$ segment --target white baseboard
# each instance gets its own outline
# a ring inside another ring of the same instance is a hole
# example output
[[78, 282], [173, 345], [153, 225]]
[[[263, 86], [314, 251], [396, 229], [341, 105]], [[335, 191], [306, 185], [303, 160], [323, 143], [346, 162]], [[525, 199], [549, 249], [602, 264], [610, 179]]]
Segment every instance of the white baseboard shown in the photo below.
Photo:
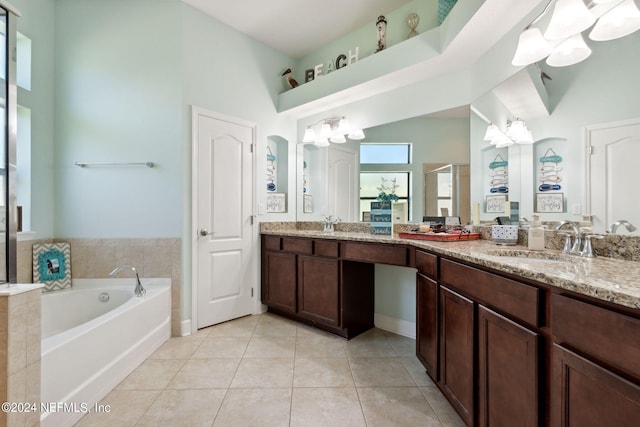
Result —
[[191, 335], [192, 332], [191, 327], [191, 319], [188, 319], [181, 321], [181, 328], [180, 335], [182, 336], [186, 336]]
[[416, 339], [416, 324], [413, 322], [395, 318], [374, 312], [374, 324], [377, 328], [413, 339]]

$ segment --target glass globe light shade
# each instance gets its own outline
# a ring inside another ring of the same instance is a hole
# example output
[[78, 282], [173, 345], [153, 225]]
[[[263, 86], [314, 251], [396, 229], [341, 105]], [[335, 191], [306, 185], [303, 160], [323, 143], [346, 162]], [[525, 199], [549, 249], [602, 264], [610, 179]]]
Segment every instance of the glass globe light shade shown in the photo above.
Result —
[[590, 56], [592, 51], [586, 44], [581, 34], [576, 34], [558, 45], [554, 49], [550, 56], [547, 58], [546, 63], [551, 66], [557, 67], [573, 65], [582, 61]]
[[621, 3], [600, 17], [589, 34], [589, 38], [596, 41], [606, 41], [616, 39], [630, 34], [640, 29], [640, 11], [633, 0], [626, 0]]
[[579, 33], [592, 26], [597, 19], [586, 6], [583, 0], [558, 0], [555, 5], [551, 19], [547, 28], [544, 34], [545, 38], [551, 40], [563, 39]]
[[539, 61], [549, 55], [552, 50], [550, 43], [544, 38], [540, 29], [536, 27], [528, 28], [520, 34], [517, 48], [512, 61], [512, 65], [517, 66], [525, 66]]

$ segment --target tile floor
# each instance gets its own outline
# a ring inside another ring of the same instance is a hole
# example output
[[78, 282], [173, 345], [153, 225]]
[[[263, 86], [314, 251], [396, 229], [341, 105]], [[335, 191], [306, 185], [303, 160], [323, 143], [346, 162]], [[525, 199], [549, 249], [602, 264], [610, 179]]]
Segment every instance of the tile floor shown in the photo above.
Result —
[[463, 426], [462, 421], [424, 372], [422, 366], [415, 356], [415, 341], [376, 328], [349, 341], [272, 314], [267, 313], [239, 319], [204, 329], [191, 336], [171, 338], [100, 402], [111, 406], [110, 413], [89, 413], [75, 426], [181, 426], [261, 426], [321, 427], [392, 426], [439, 426], [446, 427]]

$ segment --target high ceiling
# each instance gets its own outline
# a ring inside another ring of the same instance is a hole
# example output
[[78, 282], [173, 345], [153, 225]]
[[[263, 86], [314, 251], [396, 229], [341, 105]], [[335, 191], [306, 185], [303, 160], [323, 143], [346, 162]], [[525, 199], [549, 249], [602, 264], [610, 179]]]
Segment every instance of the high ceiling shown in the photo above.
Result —
[[282, 52], [295, 59], [301, 58], [348, 33], [369, 23], [374, 26], [376, 18], [412, 1], [410, 0], [182, 0], [182, 1], [232, 27]]

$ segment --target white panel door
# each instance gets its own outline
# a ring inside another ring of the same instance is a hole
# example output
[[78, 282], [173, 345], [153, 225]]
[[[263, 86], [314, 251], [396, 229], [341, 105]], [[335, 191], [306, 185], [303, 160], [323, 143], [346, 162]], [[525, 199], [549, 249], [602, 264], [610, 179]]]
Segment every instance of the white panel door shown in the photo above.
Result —
[[194, 185], [195, 209], [194, 226], [195, 230], [197, 266], [194, 270], [197, 292], [195, 308], [197, 313], [197, 329], [243, 316], [251, 313], [253, 304], [252, 288], [255, 284], [255, 247], [252, 220], [253, 178], [252, 162], [253, 126], [243, 122], [194, 109]]
[[328, 214], [339, 217], [344, 222], [355, 222], [359, 221], [359, 158], [357, 151], [341, 146], [331, 145], [328, 149]]
[[[638, 163], [640, 156], [640, 119], [618, 123], [601, 125], [587, 129], [587, 144], [591, 144], [589, 189], [591, 214], [593, 215], [593, 229], [597, 232], [603, 232], [615, 222], [624, 218], [640, 229], [640, 199], [637, 195], [637, 186], [640, 181], [640, 170]], [[627, 233], [625, 227], [619, 227], [617, 232], [622, 234]]]

